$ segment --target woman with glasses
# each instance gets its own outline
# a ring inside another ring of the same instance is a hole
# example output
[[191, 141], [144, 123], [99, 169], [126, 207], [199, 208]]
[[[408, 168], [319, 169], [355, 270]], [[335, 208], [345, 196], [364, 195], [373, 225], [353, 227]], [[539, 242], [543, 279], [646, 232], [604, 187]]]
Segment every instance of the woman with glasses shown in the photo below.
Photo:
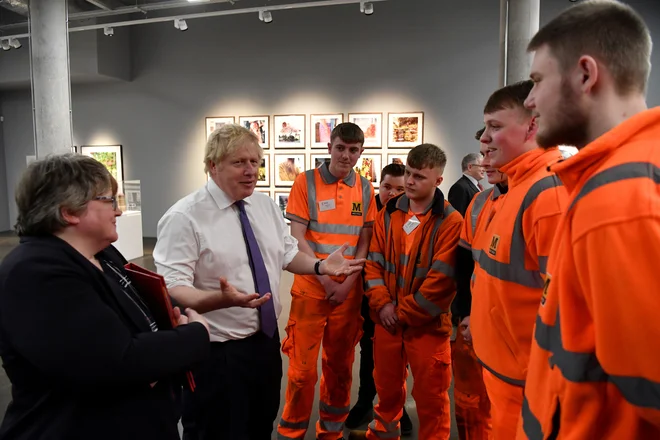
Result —
[[183, 316], [176, 310], [180, 325], [174, 330], [159, 330], [151, 311], [124, 271], [125, 258], [110, 244], [117, 240], [116, 220], [121, 214], [116, 201], [117, 183], [102, 164], [87, 156], [63, 155], [50, 157], [30, 165], [20, 180], [16, 193], [18, 216], [16, 230], [22, 241], [0, 264], [0, 356], [12, 386], [12, 399], [0, 428], [0, 439], [179, 439], [174, 397], [184, 371], [207, 357], [209, 348], [208, 324], [202, 316], [189, 308]]

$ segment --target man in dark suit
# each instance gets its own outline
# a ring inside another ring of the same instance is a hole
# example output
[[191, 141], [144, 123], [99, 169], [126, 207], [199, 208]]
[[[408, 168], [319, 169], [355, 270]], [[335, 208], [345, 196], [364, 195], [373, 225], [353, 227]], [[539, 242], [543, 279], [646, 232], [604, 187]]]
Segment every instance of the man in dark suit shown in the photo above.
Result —
[[463, 174], [451, 188], [448, 194], [448, 200], [452, 206], [464, 216], [470, 202], [475, 194], [484, 189], [479, 182], [484, 176], [484, 170], [481, 164], [482, 158], [481, 153], [470, 153], [463, 158], [461, 165]]

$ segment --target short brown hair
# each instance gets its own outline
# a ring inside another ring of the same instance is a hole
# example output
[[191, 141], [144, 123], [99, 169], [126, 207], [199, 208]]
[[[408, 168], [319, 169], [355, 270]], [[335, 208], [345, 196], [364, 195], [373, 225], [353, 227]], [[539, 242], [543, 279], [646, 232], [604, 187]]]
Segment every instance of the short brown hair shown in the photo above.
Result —
[[407, 164], [411, 167], [416, 169], [431, 168], [444, 168], [447, 162], [447, 158], [446, 155], [442, 149], [436, 145], [425, 143], [426, 144], [421, 144], [413, 148], [409, 153], [407, 157]]
[[117, 183], [103, 164], [88, 156], [68, 154], [50, 156], [29, 165], [20, 178], [15, 194], [18, 211], [17, 221], [15, 228], [19, 236], [42, 236], [56, 233], [68, 225], [61, 212], [63, 208], [75, 214], [83, 213], [89, 202], [110, 189], [115, 196], [117, 191]]
[[343, 142], [350, 143], [358, 143], [362, 145], [364, 144], [364, 133], [362, 129], [357, 125], [353, 123], [348, 122], [342, 123], [336, 126], [331, 133], [331, 144], [336, 138], [340, 138]]
[[539, 30], [528, 45], [528, 51], [535, 51], [546, 45], [557, 59], [562, 70], [566, 71], [576, 64], [579, 58], [584, 55], [592, 56], [604, 65], [613, 77], [617, 92], [623, 96], [631, 92], [645, 93], [651, 68], [650, 60], [652, 47], [651, 37], [648, 28], [639, 14], [629, 6], [613, 0], [589, 0], [576, 5], [566, 10]]
[[514, 109], [518, 108], [524, 111], [527, 115], [531, 116], [533, 112], [525, 107], [524, 103], [534, 85], [533, 81], [529, 80], [524, 80], [501, 88], [494, 92], [489, 98], [484, 109], [484, 114], [491, 114], [503, 109]]

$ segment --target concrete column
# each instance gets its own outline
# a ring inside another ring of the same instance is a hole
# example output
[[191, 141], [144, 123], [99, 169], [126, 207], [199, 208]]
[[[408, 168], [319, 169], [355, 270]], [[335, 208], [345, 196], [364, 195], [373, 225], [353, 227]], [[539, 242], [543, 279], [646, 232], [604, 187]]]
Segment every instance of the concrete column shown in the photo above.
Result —
[[500, 73], [500, 85], [507, 85], [529, 78], [532, 59], [532, 55], [527, 53], [526, 49], [529, 42], [539, 29], [540, 11], [540, 0], [500, 0], [500, 15], [501, 20], [500, 39], [501, 60]]
[[68, 38], [67, 0], [29, 0], [30, 53], [31, 61], [31, 81], [35, 142], [37, 159], [50, 154], [70, 153], [73, 144], [72, 133], [70, 76]]

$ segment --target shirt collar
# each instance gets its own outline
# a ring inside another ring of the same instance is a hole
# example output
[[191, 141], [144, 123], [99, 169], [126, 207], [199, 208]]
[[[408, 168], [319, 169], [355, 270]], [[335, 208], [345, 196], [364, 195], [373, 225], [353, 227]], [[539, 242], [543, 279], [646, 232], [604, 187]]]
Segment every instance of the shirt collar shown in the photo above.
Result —
[[[207, 183], [206, 187], [209, 193], [219, 209], [223, 210], [233, 205], [236, 200], [234, 200], [226, 193], [211, 179]], [[250, 205], [252, 196], [250, 196], [244, 199], [246, 205]]]
[[464, 173], [463, 175], [469, 179], [474, 185], [475, 187], [479, 188], [479, 182], [473, 177], [469, 175]]
[[[326, 184], [331, 184], [336, 183], [339, 179], [331, 173], [326, 163], [323, 163], [319, 169], [321, 177]], [[351, 169], [350, 173], [343, 179], [344, 183], [349, 186], [352, 187], [356, 184], [356, 175], [355, 170]]]

